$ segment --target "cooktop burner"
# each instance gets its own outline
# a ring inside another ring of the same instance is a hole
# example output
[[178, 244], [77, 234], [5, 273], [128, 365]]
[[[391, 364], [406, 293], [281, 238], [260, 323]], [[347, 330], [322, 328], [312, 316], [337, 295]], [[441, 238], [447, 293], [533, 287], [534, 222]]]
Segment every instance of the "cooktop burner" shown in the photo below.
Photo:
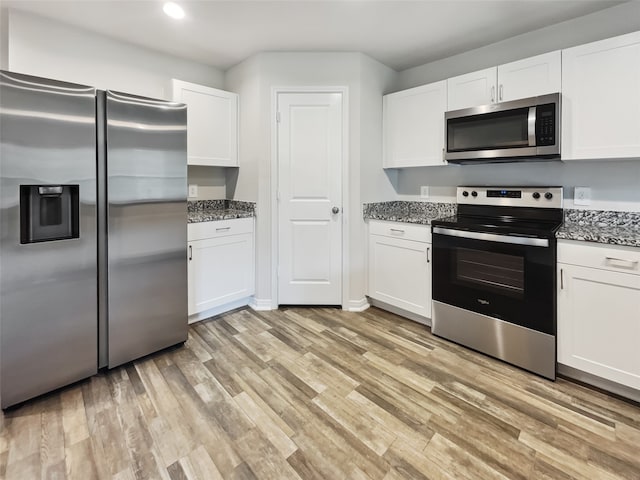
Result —
[[562, 199], [563, 195], [562, 187], [458, 187], [457, 193], [458, 209], [457, 215], [433, 221], [431, 225], [470, 231], [485, 232], [536, 237], [553, 237], [563, 221]]

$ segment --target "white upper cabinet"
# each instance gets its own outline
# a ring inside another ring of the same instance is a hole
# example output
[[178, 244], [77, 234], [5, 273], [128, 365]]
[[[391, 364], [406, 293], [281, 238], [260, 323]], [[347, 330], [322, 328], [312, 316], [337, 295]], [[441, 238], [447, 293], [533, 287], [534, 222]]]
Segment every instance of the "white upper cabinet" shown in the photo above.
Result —
[[448, 110], [454, 110], [559, 92], [562, 86], [561, 75], [561, 51], [555, 51], [475, 72], [453, 77], [448, 80]]
[[502, 102], [560, 92], [562, 87], [561, 56], [561, 51], [556, 51], [501, 65], [497, 67], [497, 101]]
[[447, 81], [438, 82], [383, 96], [383, 113], [384, 123], [383, 130], [384, 156], [383, 167], [388, 168], [439, 165], [443, 165], [444, 129], [444, 114], [447, 108]]
[[492, 67], [487, 69], [466, 74], [447, 79], [447, 89], [448, 95], [447, 110], [455, 110], [493, 103], [496, 101], [497, 73], [497, 67]]
[[221, 166], [233, 167], [238, 165], [238, 95], [234, 93], [173, 79], [173, 100], [187, 104], [187, 134], [188, 144], [187, 148], [189, 165]]
[[562, 160], [640, 157], [640, 31], [617, 37], [564, 50], [562, 56], [563, 97], [562, 102]]

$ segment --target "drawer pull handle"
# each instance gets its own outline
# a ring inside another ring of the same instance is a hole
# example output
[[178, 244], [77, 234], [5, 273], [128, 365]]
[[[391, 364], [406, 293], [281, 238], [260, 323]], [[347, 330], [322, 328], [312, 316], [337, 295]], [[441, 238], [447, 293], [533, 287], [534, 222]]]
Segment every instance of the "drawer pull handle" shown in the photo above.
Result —
[[404, 230], [400, 229], [398, 229], [390, 228], [391, 233], [392, 232], [401, 233], [399, 234], [404, 234], [405, 232]]
[[216, 228], [216, 230], [217, 232], [222, 231], [226, 231], [230, 230], [231, 227], [223, 227], [219, 228]]
[[187, 258], [191, 261], [193, 259], [192, 252], [192, 247], [193, 246], [189, 245], [189, 258]]
[[430, 263], [430, 249], [431, 248], [427, 247], [426, 252], [427, 259], [427, 263]]
[[[606, 255], [605, 260], [609, 262], [616, 262], [627, 263], [626, 267], [631, 268], [635, 268], [635, 267], [640, 261], [640, 260], [631, 260], [614, 257], [607, 256]], [[618, 265], [621, 266], [622, 268], [622, 265]]]

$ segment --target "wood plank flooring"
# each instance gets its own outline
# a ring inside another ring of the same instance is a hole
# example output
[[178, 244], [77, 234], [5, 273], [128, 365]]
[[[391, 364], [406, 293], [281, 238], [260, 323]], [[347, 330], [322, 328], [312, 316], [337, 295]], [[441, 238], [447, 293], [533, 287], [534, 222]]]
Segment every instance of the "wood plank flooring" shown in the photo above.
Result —
[[561, 379], [553, 383], [432, 336], [427, 328], [375, 308], [359, 314], [321, 308], [292, 308], [273, 312], [236, 311], [192, 326], [185, 347], [162, 352], [11, 409], [0, 417], [0, 478], [23, 480], [38, 479], [270, 479], [387, 480], [416, 479], [640, 479], [640, 407]]

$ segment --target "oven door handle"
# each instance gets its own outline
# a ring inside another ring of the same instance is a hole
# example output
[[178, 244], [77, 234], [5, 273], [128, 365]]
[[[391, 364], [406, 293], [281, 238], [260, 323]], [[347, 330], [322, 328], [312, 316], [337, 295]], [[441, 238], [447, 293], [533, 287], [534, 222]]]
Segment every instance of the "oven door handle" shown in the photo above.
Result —
[[433, 227], [433, 233], [438, 234], [463, 238], [495, 242], [530, 246], [545, 247], [549, 247], [549, 239], [524, 237], [478, 232], [474, 232], [437, 227]]

